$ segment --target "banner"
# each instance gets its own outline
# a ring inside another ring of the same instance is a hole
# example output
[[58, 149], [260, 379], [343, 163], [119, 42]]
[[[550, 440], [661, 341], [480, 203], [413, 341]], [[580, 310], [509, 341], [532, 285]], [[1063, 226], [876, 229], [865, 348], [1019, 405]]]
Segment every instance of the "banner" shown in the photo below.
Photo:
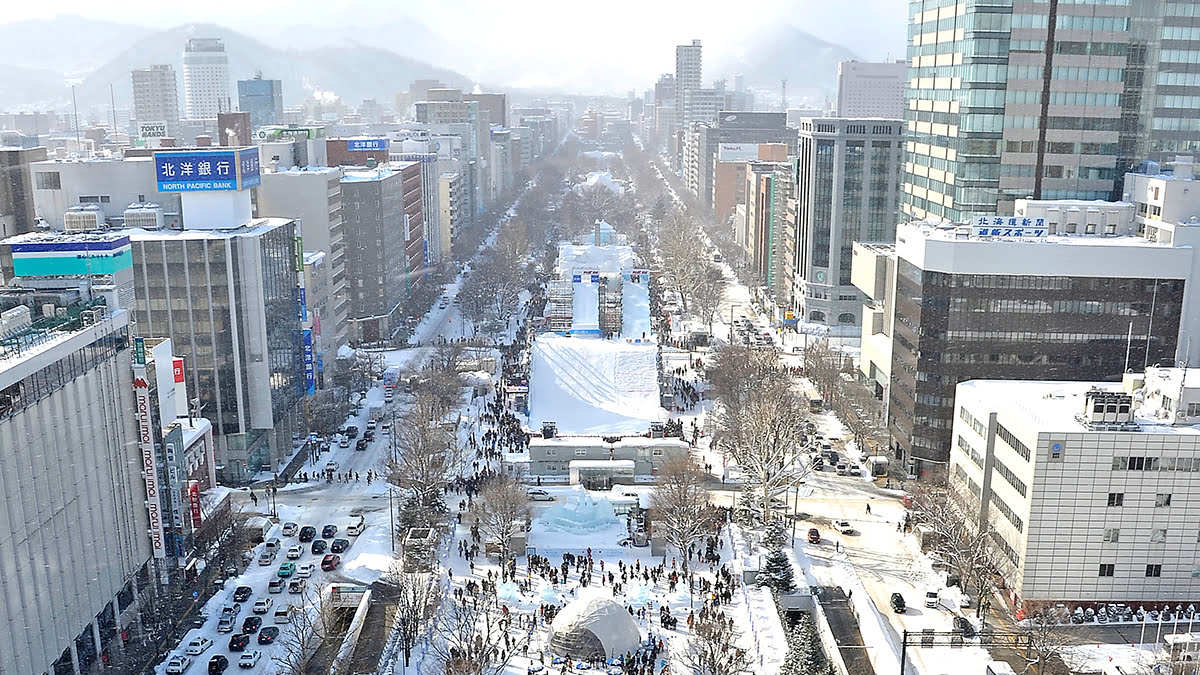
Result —
[[138, 445], [142, 455], [142, 471], [146, 487], [146, 507], [148, 511], [152, 551], [155, 558], [166, 558], [166, 546], [160, 499], [161, 487], [159, 480], [157, 460], [154, 449], [154, 436], [152, 428], [151, 404], [145, 364], [133, 365], [134, 372], [133, 385], [134, 383], [138, 434]]
[[194, 529], [200, 527], [202, 523], [202, 517], [200, 487], [198, 481], [189, 481], [188, 488], [188, 494], [192, 520], [192, 525]]

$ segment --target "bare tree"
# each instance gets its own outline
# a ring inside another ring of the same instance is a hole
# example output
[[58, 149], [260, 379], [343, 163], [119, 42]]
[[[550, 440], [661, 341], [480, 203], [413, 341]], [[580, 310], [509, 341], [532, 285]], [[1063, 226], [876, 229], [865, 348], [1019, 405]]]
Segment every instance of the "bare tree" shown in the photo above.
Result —
[[[430, 646], [440, 665], [439, 671], [447, 675], [498, 675], [503, 672], [511, 656], [528, 638], [528, 632], [519, 630], [509, 635], [510, 620], [499, 608], [494, 594], [483, 593], [477, 596], [450, 602], [444, 606]], [[505, 646], [505, 636], [509, 636], [507, 650]]]
[[472, 516], [486, 540], [494, 542], [500, 547], [502, 563], [507, 562], [509, 555], [509, 546], [511, 538], [521, 531], [529, 517], [530, 513], [526, 488], [512, 476], [498, 475], [490, 478], [485, 482], [477, 499], [473, 501]]
[[965, 489], [951, 488], [939, 483], [917, 483], [912, 490], [914, 509], [922, 514], [921, 522], [935, 537], [933, 548], [957, 574], [965, 589], [973, 587], [981, 603], [996, 587], [997, 571], [1003, 563], [994, 546], [996, 531], [990, 520], [979, 521], [979, 500]]
[[277, 671], [283, 675], [306, 675], [308, 663], [319, 649], [331, 642], [337, 634], [335, 612], [325, 592], [309, 589], [302, 594], [300, 604], [294, 605], [287, 629], [283, 631], [277, 641], [279, 647], [273, 651], [272, 659], [278, 667]]
[[688, 672], [697, 675], [736, 675], [753, 671], [753, 658], [744, 648], [738, 645], [742, 633], [736, 628], [733, 620], [717, 609], [711, 609], [700, 614], [694, 624], [691, 637], [682, 658]]
[[457, 365], [465, 348], [463, 344], [458, 342], [448, 342], [436, 345], [431, 351], [428, 363], [429, 369], [439, 372], [446, 372], [453, 373], [457, 372]]
[[710, 334], [712, 331], [712, 325], [716, 314], [721, 304], [724, 300], [728, 283], [721, 270], [714, 265], [709, 265], [699, 285], [693, 290], [691, 300], [691, 308], [694, 315], [707, 325]]
[[454, 436], [442, 426], [441, 418], [446, 409], [435, 396], [418, 395], [413, 405], [392, 432], [393, 452], [384, 462], [384, 468], [389, 482], [405, 491], [409, 496], [402, 510], [410, 515], [402, 520], [401, 526], [432, 526], [446, 510], [442, 498], [446, 480], [455, 460], [457, 451]]
[[424, 369], [417, 374], [416, 383], [413, 389], [413, 393], [419, 396], [427, 396], [437, 401], [444, 410], [443, 415], [458, 404], [462, 397], [463, 380], [460, 374], [455, 370], [446, 370]]
[[1031, 670], [1038, 675], [1069, 675], [1071, 671], [1063, 660], [1062, 655], [1070, 639], [1062, 624], [1064, 620], [1069, 621], [1069, 616], [1055, 607], [1053, 602], [1045, 601], [1025, 601], [1017, 615], [1012, 616], [1013, 620], [1022, 626], [1022, 631], [1025, 642], [1025, 656], [1027, 664], [1023, 673]]
[[848, 371], [847, 364], [847, 359], [844, 354], [832, 348], [827, 339], [813, 341], [806, 349], [804, 353], [804, 360], [807, 376], [817, 388], [827, 405], [833, 406], [838, 398], [841, 374]]
[[403, 560], [397, 557], [385, 581], [393, 585], [395, 600], [395, 610], [393, 620], [399, 648], [404, 654], [405, 669], [410, 665], [411, 654], [424, 630], [433, 618], [441, 597], [441, 590], [438, 579], [434, 574], [403, 571]]
[[[688, 547], [710, 532], [712, 525], [711, 513], [708, 502], [708, 491], [704, 484], [706, 476], [687, 455], [667, 460], [660, 470], [658, 482], [651, 494], [651, 504], [654, 516], [653, 525], [656, 534], [660, 534], [669, 547], [678, 551], [684, 563], [685, 572], [688, 567]], [[667, 554], [664, 548], [664, 563]]]

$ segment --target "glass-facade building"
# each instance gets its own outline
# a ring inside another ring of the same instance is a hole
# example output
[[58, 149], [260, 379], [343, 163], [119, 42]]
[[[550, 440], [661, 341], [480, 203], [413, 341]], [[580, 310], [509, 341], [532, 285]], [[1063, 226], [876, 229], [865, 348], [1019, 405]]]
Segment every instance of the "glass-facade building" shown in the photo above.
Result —
[[902, 206], [908, 217], [960, 222], [979, 215], [1012, 214], [1014, 199], [1119, 199], [1121, 174], [1131, 165], [1147, 159], [1168, 161], [1176, 153], [1192, 153], [1200, 142], [1200, 124], [1191, 113], [1200, 99], [1200, 3], [1153, 0], [910, 0], [908, 40], [909, 84], [906, 117], [908, 135]]
[[201, 403], [200, 414], [213, 422], [218, 465], [223, 482], [241, 483], [290, 453], [297, 405], [303, 394], [304, 370], [299, 313], [299, 279], [303, 262], [296, 254], [296, 223], [290, 220], [270, 219], [269, 224], [231, 230], [164, 232], [132, 235], [138, 328], [143, 334], [170, 337], [187, 370], [187, 377]]
[[264, 79], [260, 76], [253, 79], [237, 81], [238, 99], [239, 110], [250, 114], [252, 128], [256, 129], [265, 125], [277, 124], [283, 113], [282, 84], [280, 80]]

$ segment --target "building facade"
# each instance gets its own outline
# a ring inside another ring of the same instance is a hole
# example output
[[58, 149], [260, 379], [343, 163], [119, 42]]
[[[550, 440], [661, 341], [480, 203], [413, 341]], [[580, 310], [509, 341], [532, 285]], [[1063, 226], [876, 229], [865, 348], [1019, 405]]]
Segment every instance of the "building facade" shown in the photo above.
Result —
[[902, 165], [904, 124], [900, 119], [852, 119], [819, 117], [800, 119], [796, 169], [795, 213], [796, 257], [794, 270], [796, 294], [792, 310], [805, 321], [833, 326], [858, 326], [862, 319], [862, 297], [851, 281], [854, 242], [894, 242], [900, 195], [899, 187]]
[[949, 477], [952, 493], [971, 520], [990, 526], [997, 565], [1012, 600], [1088, 603], [1122, 602], [1133, 607], [1192, 601], [1200, 591], [1199, 532], [1195, 527], [1200, 508], [1192, 497], [1200, 487], [1200, 388], [1200, 369], [1150, 368], [1143, 374], [1127, 375], [1123, 385], [1106, 382], [1038, 382], [979, 380], [958, 384]]
[[177, 77], [173, 67], [168, 64], [160, 64], [131, 71], [134, 116], [138, 123], [159, 122], [165, 124], [167, 137], [178, 138], [180, 114]]
[[46, 220], [52, 229], [65, 230], [67, 214], [77, 207], [95, 207], [102, 223], [111, 227], [123, 224], [125, 211], [130, 204], [155, 203], [162, 208], [165, 225], [180, 228], [182, 221], [181, 197], [176, 193], [158, 193], [152, 156], [119, 158], [100, 158], [77, 161], [49, 160], [35, 162], [31, 164], [35, 216]]
[[700, 89], [702, 85], [702, 48], [700, 40], [692, 40], [691, 44], [676, 46], [675, 72], [674, 79], [675, 122], [682, 131], [684, 118], [684, 97], [689, 90]]
[[718, 147], [723, 143], [762, 144], [786, 144], [788, 156], [795, 153], [797, 138], [796, 130], [787, 127], [785, 113], [753, 112], [734, 112], [724, 111], [714, 125], [696, 124], [690, 132], [684, 133], [686, 162], [684, 170], [684, 176], [688, 189], [696, 195], [707, 208], [713, 208], [713, 186]]
[[903, 119], [907, 86], [907, 64], [903, 61], [876, 63], [852, 61], [838, 63], [835, 117], [843, 118], [870, 118], [896, 120]]
[[252, 80], [237, 80], [238, 102], [239, 111], [249, 113], [252, 128], [256, 129], [262, 126], [277, 124], [283, 113], [282, 81], [274, 79], [263, 79], [260, 71]]
[[8, 147], [0, 147], [0, 239], [36, 230], [33, 176], [31, 168], [33, 163], [46, 160], [47, 152], [45, 147], [22, 148]]
[[228, 112], [234, 108], [231, 104], [228, 60], [223, 41], [216, 38], [191, 38], [186, 44], [182, 55], [185, 101], [185, 114], [188, 119], [216, 119], [218, 112]]

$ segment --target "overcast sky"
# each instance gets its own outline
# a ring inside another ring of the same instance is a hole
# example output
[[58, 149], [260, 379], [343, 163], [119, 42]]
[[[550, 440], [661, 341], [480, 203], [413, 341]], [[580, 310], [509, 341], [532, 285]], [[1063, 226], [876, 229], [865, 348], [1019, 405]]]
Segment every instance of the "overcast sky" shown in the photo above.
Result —
[[[869, 61], [903, 57], [907, 3], [902, 0], [751, 0], [611, 0], [596, 2], [565, 2], [561, 0], [522, 0], [516, 3], [491, 0], [299, 0], [256, 2], [241, 0], [207, 0], [195, 3], [164, 2], [160, 0], [56, 0], [52, 2], [9, 2], [0, 23], [69, 14], [160, 28], [191, 22], [219, 23], [252, 36], [264, 26], [274, 37], [281, 27], [296, 24], [349, 27], [394, 21], [407, 14], [463, 53], [441, 57], [442, 63], [477, 76], [501, 63], [529, 71], [528, 79], [568, 84], [580, 58], [611, 62], [614, 69], [631, 77], [630, 87], [648, 87], [656, 74], [673, 70], [674, 46], [698, 37], [704, 41], [706, 65], [720, 60], [721, 55], [745, 48], [748, 37], [773, 24], [788, 23], [830, 42], [842, 44]], [[304, 48], [303, 44], [282, 45], [274, 38], [274, 45]]]

